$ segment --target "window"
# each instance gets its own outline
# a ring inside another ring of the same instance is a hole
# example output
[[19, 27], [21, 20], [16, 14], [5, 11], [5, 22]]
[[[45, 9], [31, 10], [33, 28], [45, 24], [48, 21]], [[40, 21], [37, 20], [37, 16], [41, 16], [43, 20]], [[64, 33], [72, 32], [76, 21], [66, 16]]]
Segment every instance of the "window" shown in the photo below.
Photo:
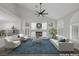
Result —
[[60, 35], [64, 35], [64, 22], [65, 21], [62, 20], [58, 21], [57, 28], [57, 33]]
[[46, 30], [47, 28], [47, 23], [42, 23], [42, 29]]
[[36, 28], [36, 23], [31, 23], [31, 30], [35, 30]]
[[79, 35], [79, 26], [77, 25], [73, 25], [72, 28], [72, 39], [77, 39], [75, 40], [79, 39], [78, 37]]
[[30, 29], [29, 28], [30, 26], [28, 22], [26, 22], [25, 25], [25, 34], [28, 35], [29, 35], [29, 31]]

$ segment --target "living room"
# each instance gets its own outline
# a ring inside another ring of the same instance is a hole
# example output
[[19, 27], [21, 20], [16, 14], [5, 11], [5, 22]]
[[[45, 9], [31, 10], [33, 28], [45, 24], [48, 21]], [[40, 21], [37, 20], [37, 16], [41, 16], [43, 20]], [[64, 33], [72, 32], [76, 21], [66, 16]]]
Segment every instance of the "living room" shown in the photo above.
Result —
[[78, 14], [79, 16], [79, 6], [78, 8], [79, 4], [77, 3], [65, 3], [67, 4], [61, 3], [3, 3], [1, 4], [0, 2], [0, 26], [1, 24], [0, 29], [0, 55], [54, 55], [67, 54], [65, 53], [71, 54], [69, 53], [75, 54], [79, 53], [79, 45], [78, 47], [79, 41], [78, 43], [79, 36], [78, 38], [79, 34], [79, 23], [78, 25], [79, 20], [77, 19], [79, 19]]

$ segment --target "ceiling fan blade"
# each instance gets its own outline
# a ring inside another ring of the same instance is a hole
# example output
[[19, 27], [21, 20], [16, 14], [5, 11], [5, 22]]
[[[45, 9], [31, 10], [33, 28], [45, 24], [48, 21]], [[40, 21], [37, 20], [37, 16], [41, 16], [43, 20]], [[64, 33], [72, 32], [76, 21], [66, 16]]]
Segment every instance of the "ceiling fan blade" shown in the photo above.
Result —
[[36, 12], [35, 14], [38, 18], [40, 15], [39, 13], [41, 12], [37, 11]]
[[44, 9], [41, 13], [45, 12], [45, 11]]
[[48, 13], [43, 13], [43, 15], [48, 15]]
[[44, 17], [44, 15], [42, 14], [40, 15]]

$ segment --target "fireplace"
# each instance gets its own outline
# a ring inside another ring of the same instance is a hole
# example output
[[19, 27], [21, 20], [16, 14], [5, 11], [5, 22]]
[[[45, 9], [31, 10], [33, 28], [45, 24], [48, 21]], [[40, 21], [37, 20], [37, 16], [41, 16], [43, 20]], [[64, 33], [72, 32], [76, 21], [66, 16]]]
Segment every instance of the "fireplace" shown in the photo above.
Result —
[[42, 37], [42, 32], [36, 32], [36, 36], [37, 38]]

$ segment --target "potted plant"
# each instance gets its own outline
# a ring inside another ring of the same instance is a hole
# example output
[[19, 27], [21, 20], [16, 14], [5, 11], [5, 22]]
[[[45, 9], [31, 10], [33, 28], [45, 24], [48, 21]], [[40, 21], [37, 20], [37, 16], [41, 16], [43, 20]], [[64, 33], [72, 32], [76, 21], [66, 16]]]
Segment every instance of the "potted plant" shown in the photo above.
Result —
[[52, 38], [56, 39], [57, 37], [56, 38], [57, 30], [57, 29], [52, 27], [49, 31], [49, 32], [52, 36]]

